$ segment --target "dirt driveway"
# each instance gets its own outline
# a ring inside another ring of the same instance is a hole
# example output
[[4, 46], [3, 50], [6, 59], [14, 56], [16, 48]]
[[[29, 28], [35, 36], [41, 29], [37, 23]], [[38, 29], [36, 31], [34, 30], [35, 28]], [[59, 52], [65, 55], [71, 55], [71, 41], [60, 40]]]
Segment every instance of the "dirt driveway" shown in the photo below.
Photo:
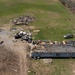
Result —
[[13, 41], [14, 38], [10, 35], [12, 34], [16, 31], [9, 31], [9, 29], [5, 29], [1, 31], [0, 34], [0, 40], [3, 40], [5, 42], [1, 45], [0, 46], [0, 75], [27, 75], [27, 71], [28, 69], [27, 64], [28, 64], [26, 56], [27, 54], [27, 50], [28, 46], [26, 42], [24, 41], [19, 40], [16, 42]]

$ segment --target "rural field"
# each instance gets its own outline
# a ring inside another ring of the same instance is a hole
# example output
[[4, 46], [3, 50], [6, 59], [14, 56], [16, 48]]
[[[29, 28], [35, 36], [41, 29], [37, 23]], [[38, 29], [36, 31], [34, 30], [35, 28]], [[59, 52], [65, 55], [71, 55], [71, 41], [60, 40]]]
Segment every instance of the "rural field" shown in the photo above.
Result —
[[36, 20], [31, 24], [32, 28], [32, 32], [35, 29], [40, 30], [40, 32], [38, 34], [34, 33], [35, 38], [33, 39], [40, 39], [47, 40], [45, 39], [58, 40], [63, 40], [63, 35], [69, 33], [73, 33], [74, 35], [75, 31], [75, 24], [74, 26], [75, 22], [75, 15], [74, 15], [66, 8], [57, 0], [45, 0], [47, 1], [40, 0], [42, 1], [38, 0], [34, 1], [36, 0], [29, 1], [31, 0], [21, 0], [23, 1], [18, 0], [14, 1], [16, 0], [10, 1], [12, 0], [1, 0], [0, 3], [0, 25], [6, 24], [10, 23], [11, 20], [22, 15], [30, 15], [34, 16]]
[[[11, 20], [15, 18], [19, 17], [23, 15], [28, 15], [33, 16], [35, 17], [35, 21], [30, 24], [31, 31], [33, 35], [33, 38], [36, 40], [53, 40], [53, 41], [55, 40], [60, 41], [64, 40], [63, 37], [63, 35], [68, 34], [70, 33], [75, 35], [75, 15], [65, 7], [62, 4], [59, 0], [0, 0], [0, 25], [2, 28], [4, 24], [5, 27], [5, 25], [9, 25], [10, 27], [11, 23]], [[27, 74], [30, 75], [75, 75], [75, 59], [71, 59], [73, 58], [69, 59], [53, 59], [53, 63], [49, 64], [44, 63], [44, 61], [42, 60], [31, 60], [27, 61], [29, 62], [29, 71], [31, 71]], [[34, 30], [39, 30], [39, 32], [34, 32]], [[23, 54], [20, 58], [23, 58], [21, 57], [25, 54]], [[17, 26], [20, 27], [21, 27], [21, 25]], [[73, 39], [71, 40], [75, 40], [75, 38]], [[5, 73], [2, 75], [6, 75]], [[14, 27], [16, 26], [11, 26]], [[14, 74], [17, 75], [19, 74]], [[21, 53], [23, 53], [22, 51]], [[24, 73], [22, 74], [24, 75]], [[12, 75], [14, 75], [13, 73]], [[23, 68], [23, 65], [22, 66]]]

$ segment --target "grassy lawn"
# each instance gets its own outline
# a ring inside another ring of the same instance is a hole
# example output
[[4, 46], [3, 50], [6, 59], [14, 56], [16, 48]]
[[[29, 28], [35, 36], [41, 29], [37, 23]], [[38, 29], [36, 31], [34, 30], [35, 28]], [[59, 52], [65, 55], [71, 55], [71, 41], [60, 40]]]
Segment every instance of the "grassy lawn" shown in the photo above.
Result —
[[65, 29], [62, 27], [54, 27], [56, 28], [50, 27], [52, 28], [41, 28], [39, 33], [34, 37], [39, 40], [39, 39], [43, 40], [41, 39], [46, 40], [46, 39], [51, 40], [49, 39], [54, 40], [61, 41], [65, 39], [63, 39], [63, 35], [64, 35], [68, 33], [72, 33], [71, 29], [69, 28], [70, 29]]
[[71, 31], [73, 31], [74, 30], [75, 32], [75, 25], [74, 27], [75, 21], [75, 15], [74, 15], [66, 8], [57, 0], [52, 0], [54, 1], [49, 0], [45, 1], [41, 0], [42, 1], [38, 0], [34, 1], [36, 0], [29, 1], [31, 0], [21, 0], [23, 1], [18, 0], [14, 1], [16, 0], [11, 1], [13, 0], [1, 0], [0, 3], [0, 25], [6, 24], [7, 22], [7, 25], [10, 21], [11, 20], [15, 18], [25, 14], [26, 15], [31, 15], [35, 17], [36, 21], [31, 24], [32, 27], [33, 25], [35, 29], [39, 29], [41, 31], [35, 35], [34, 36], [35, 38], [33, 39], [42, 39], [47, 40], [45, 39], [58, 40], [63, 40], [63, 35], [66, 34], [71, 33], [75, 33]]

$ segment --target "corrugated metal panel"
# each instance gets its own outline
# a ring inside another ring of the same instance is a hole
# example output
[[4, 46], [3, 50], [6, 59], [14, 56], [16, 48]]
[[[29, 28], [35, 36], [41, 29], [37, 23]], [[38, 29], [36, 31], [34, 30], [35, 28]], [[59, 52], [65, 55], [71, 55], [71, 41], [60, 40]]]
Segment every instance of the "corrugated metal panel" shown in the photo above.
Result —
[[49, 52], [33, 52], [31, 56], [33, 58], [37, 57], [36, 58], [38, 57], [43, 58], [54, 58], [52, 57], [56, 58], [59, 57], [57, 58], [65, 57], [63, 58], [70, 57], [75, 57], [75, 52], [61, 52], [63, 53], [57, 52], [51, 52], [53, 53]]

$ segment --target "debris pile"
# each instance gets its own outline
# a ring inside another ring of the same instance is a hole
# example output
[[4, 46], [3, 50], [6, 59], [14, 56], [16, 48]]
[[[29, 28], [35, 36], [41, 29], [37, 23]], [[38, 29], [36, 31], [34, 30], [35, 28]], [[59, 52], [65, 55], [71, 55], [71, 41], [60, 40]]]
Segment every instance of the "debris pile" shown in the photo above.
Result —
[[50, 59], [43, 59], [44, 63], [47, 64], [53, 63], [53, 61], [50, 57]]
[[74, 15], [75, 13], [75, 0], [60, 0], [60, 1], [64, 6], [65, 4], [65, 7], [69, 8], [69, 10], [73, 12]]
[[[73, 47], [74, 49], [75, 47], [75, 41], [64, 41], [60, 42], [56, 41], [44, 40], [43, 41], [39, 40], [36, 40], [32, 42], [33, 46], [32, 51], [53, 51], [50, 49], [54, 49], [55, 51], [59, 50], [60, 51], [64, 51], [64, 49], [66, 50], [69, 46], [69, 49]], [[57, 46], [59, 49], [56, 50]], [[66, 48], [64, 48], [64, 47], [65, 47]], [[71, 51], [71, 50], [70, 49], [70, 51]]]
[[25, 40], [29, 43], [33, 42], [32, 41], [32, 34], [30, 33], [26, 33], [25, 31], [21, 31], [14, 36], [16, 40], [17, 39], [22, 38], [20, 39]]
[[29, 25], [29, 23], [35, 20], [35, 18], [31, 16], [29, 16], [23, 15], [25, 16], [21, 16], [18, 18], [14, 18], [16, 19], [12, 20], [12, 24], [17, 25], [23, 24], [24, 25]]
[[[38, 40], [40, 41], [35, 41], [33, 42], [34, 44], [34, 48], [33, 46], [32, 51], [30, 55], [30, 58], [38, 59], [43, 58], [64, 58], [75, 57], [75, 41], [64, 41], [60, 42], [56, 41], [52, 42], [53, 41], [42, 41]], [[36, 43], [34, 43], [34, 42], [35, 42]]]

